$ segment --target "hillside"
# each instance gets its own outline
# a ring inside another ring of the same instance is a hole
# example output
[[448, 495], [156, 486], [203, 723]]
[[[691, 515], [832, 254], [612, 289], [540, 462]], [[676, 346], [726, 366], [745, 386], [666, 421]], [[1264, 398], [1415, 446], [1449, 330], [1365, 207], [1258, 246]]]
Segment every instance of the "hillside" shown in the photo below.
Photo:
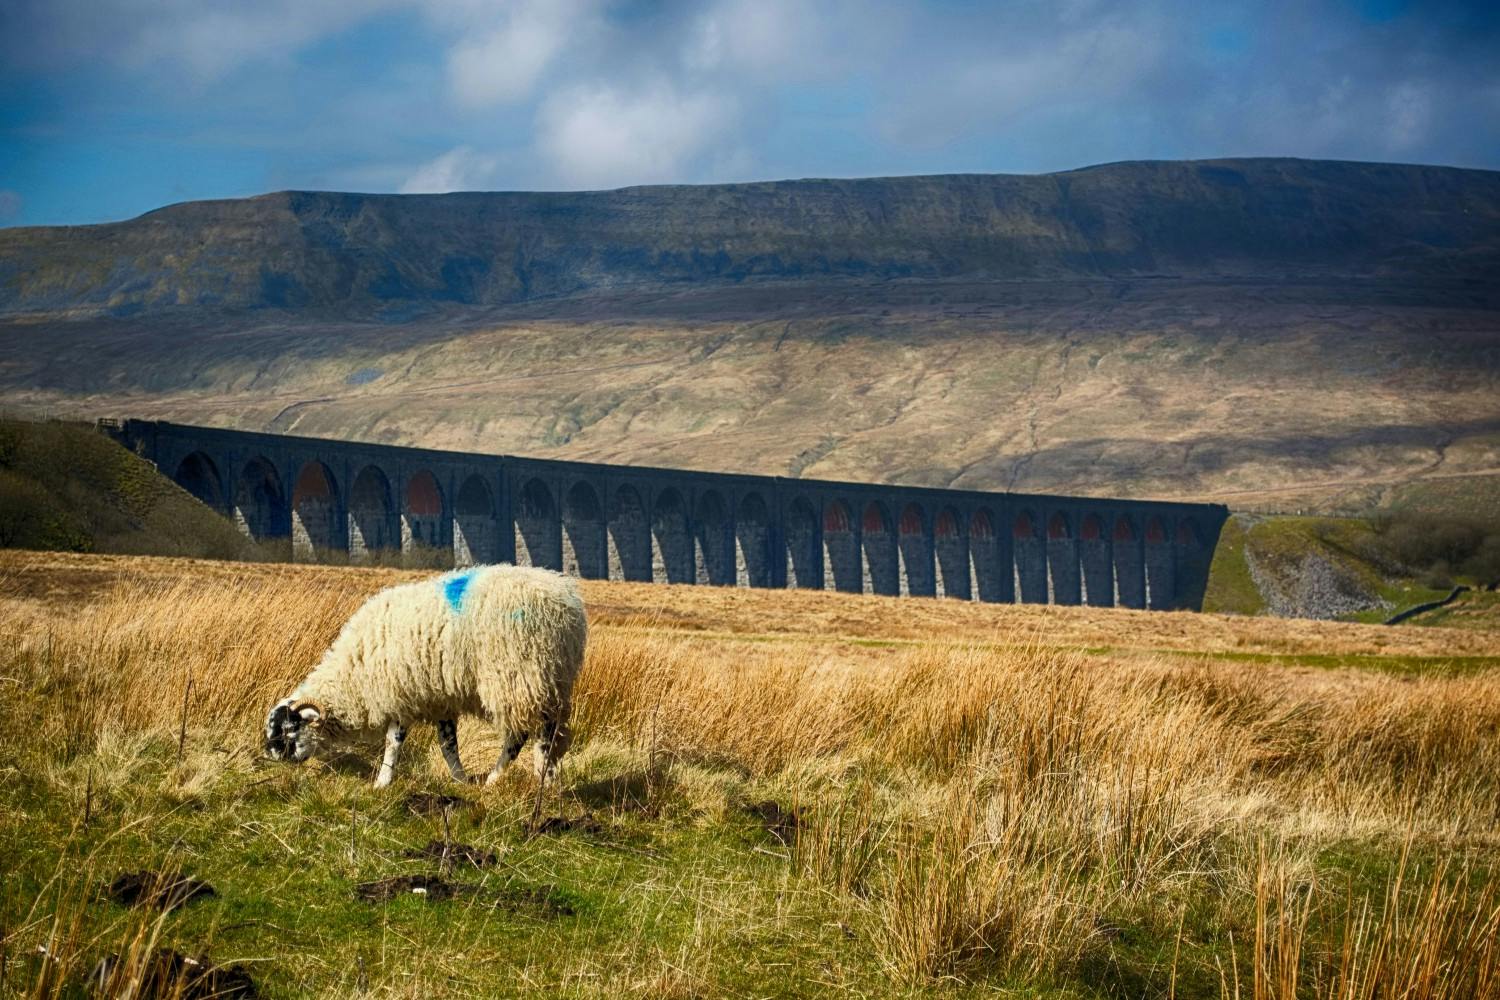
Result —
[[315, 309], [346, 315], [401, 312], [412, 304], [502, 305], [551, 296], [635, 286], [730, 284], [752, 279], [949, 279], [1019, 280], [1155, 276], [1351, 277], [1491, 280], [1500, 267], [1500, 173], [1428, 167], [1268, 159], [1227, 161], [1118, 163], [1046, 176], [970, 175], [644, 188], [578, 193], [474, 193], [420, 196], [285, 192], [244, 200], [179, 204], [115, 225], [0, 231], [0, 310], [14, 313], [107, 310], [119, 315], [178, 307]]
[[1348, 518], [1233, 516], [1221, 531], [1204, 602], [1204, 611], [1287, 618], [1336, 619], [1381, 623], [1397, 612], [1444, 599], [1458, 583], [1470, 589], [1452, 604], [1409, 620], [1415, 625], [1441, 624], [1475, 628], [1496, 628], [1494, 587], [1500, 586], [1500, 520], [1463, 520], [1408, 512], [1396, 517]]
[[1470, 513], [1496, 506], [1500, 471], [1500, 172], [1280, 159], [1202, 163], [1125, 163], [1036, 177], [978, 176], [791, 182], [587, 193], [381, 196], [287, 193], [240, 201], [176, 205], [122, 224], [0, 231], [0, 399], [15, 410], [76, 416], [123, 415], [480, 451], [961, 487], [1203, 499], [1259, 510], [1360, 510], [1381, 504]]
[[230, 521], [208, 509], [145, 461], [87, 426], [0, 419], [0, 547], [88, 552], [229, 558], [251, 556], [250, 547]]

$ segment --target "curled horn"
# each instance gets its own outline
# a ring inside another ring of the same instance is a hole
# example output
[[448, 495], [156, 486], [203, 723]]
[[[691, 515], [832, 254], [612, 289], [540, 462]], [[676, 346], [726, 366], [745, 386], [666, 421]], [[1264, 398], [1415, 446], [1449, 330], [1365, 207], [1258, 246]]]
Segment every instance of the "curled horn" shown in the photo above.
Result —
[[312, 709], [317, 713], [320, 718], [326, 717], [327, 713], [320, 703], [310, 700], [299, 700], [290, 706], [290, 711], [295, 714], [299, 714], [305, 709]]

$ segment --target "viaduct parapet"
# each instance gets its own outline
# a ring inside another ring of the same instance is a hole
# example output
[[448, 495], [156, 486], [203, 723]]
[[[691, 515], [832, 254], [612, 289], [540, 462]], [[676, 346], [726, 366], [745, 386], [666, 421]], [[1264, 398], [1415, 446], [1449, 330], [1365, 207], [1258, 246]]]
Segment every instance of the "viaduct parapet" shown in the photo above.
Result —
[[112, 436], [156, 465], [205, 504], [233, 518], [247, 535], [300, 561], [409, 562], [430, 566], [504, 562], [552, 568], [584, 578], [939, 597], [968, 600], [1196, 610], [1201, 607], [1211, 557], [1228, 511], [1219, 505], [990, 492], [852, 483], [473, 454], [129, 420], [102, 424]]

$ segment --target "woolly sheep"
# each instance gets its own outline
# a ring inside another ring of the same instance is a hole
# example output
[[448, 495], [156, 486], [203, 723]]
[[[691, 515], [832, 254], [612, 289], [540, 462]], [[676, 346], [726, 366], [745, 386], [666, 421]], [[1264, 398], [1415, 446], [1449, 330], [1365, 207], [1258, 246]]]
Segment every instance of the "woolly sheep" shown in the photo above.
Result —
[[545, 781], [568, 746], [572, 687], [583, 660], [587, 631], [584, 607], [574, 581], [550, 570], [509, 566], [487, 566], [448, 573], [433, 579], [395, 586], [374, 595], [353, 614], [318, 665], [292, 693], [273, 707], [265, 723], [265, 748], [271, 758], [304, 761], [332, 742], [372, 741], [384, 733], [385, 753], [374, 787], [389, 785], [409, 726], [419, 721], [435, 722], [444, 759], [455, 780], [469, 782], [458, 757], [456, 718], [463, 713], [478, 714], [495, 727], [502, 750], [485, 783], [494, 782], [534, 733], [536, 772]]

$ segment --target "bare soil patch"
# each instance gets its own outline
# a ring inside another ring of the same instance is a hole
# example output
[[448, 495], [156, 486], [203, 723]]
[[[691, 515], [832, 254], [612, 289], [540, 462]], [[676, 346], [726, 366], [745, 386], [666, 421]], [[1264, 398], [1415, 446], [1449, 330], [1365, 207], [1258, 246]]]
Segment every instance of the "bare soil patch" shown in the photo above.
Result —
[[207, 883], [190, 877], [168, 875], [147, 870], [121, 873], [104, 889], [104, 896], [125, 907], [147, 906], [159, 909], [172, 909], [196, 900], [216, 895], [215, 889]]

